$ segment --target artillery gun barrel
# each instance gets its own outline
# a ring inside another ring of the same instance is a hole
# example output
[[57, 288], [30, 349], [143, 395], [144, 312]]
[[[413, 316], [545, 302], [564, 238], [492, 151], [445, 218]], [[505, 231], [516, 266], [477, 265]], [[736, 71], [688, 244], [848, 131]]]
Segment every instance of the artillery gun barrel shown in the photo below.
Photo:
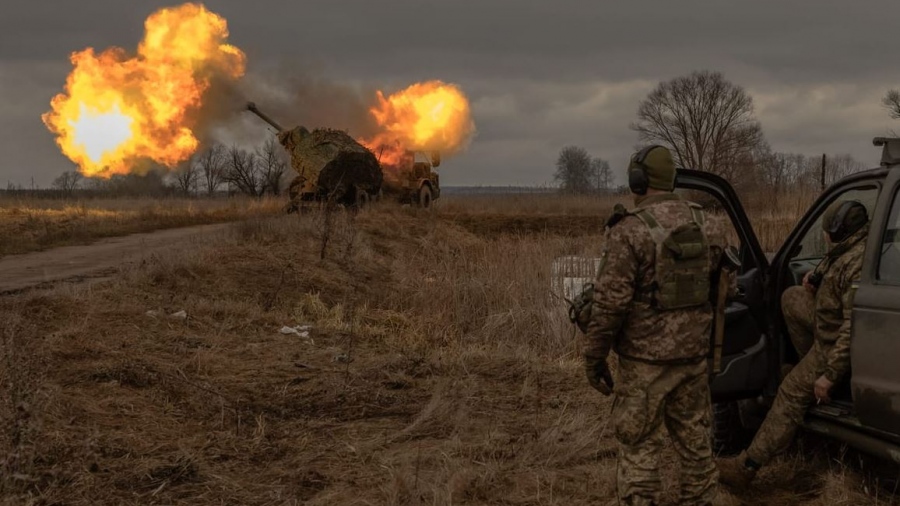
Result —
[[267, 123], [280, 132], [284, 132], [284, 128], [275, 121], [270, 117], [264, 113], [259, 110], [256, 105], [252, 102], [248, 102], [247, 106], [247, 110], [255, 114]]

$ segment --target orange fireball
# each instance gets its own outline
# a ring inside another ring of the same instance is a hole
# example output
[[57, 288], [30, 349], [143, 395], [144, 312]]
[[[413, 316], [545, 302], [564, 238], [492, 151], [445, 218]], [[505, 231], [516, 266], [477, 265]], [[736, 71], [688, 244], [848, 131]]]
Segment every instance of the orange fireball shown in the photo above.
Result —
[[161, 9], [145, 20], [145, 35], [135, 55], [130, 56], [121, 48], [110, 48], [98, 54], [91, 48], [71, 54], [73, 68], [67, 79], [65, 91], [51, 99], [51, 109], [42, 118], [64, 154], [76, 164], [84, 175], [104, 177], [128, 173], [147, 160], [172, 168], [189, 157], [198, 147], [196, 127], [205, 94], [217, 79], [234, 80], [244, 75], [246, 57], [240, 49], [226, 43], [228, 32], [226, 20], [199, 4], [189, 3], [178, 7]]
[[383, 165], [393, 165], [402, 164], [408, 156], [407, 151], [439, 151], [446, 155], [452, 155], [466, 148], [475, 130], [468, 99], [458, 86], [435, 80], [414, 84], [403, 90], [385, 97], [382, 92], [378, 92], [378, 104], [370, 110], [381, 130], [374, 138], [362, 140], [380, 159]]

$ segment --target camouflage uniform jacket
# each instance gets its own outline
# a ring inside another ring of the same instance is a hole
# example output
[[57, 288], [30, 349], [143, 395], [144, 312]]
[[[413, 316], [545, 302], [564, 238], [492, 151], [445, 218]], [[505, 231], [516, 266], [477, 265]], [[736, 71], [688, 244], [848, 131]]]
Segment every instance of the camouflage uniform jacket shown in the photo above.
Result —
[[[605, 244], [596, 280], [591, 319], [587, 329], [584, 353], [586, 357], [605, 359], [612, 347], [622, 357], [656, 364], [698, 362], [708, 355], [713, 310], [710, 303], [695, 307], [665, 311], [654, 308], [650, 300], [641, 296], [652, 284], [655, 278], [656, 245], [647, 226], [636, 216], [630, 214], [607, 230]], [[662, 227], [673, 228], [693, 219], [688, 201], [675, 194], [658, 194], [637, 199], [637, 208], [648, 208]], [[710, 246], [711, 271], [716, 270], [726, 245], [725, 222], [707, 213], [703, 229]]]
[[833, 382], [838, 382], [850, 368], [850, 346], [852, 305], [859, 279], [867, 235], [867, 226], [837, 245], [816, 270], [825, 270], [816, 293], [815, 326], [814, 330], [815, 338], [827, 346], [825, 377]]

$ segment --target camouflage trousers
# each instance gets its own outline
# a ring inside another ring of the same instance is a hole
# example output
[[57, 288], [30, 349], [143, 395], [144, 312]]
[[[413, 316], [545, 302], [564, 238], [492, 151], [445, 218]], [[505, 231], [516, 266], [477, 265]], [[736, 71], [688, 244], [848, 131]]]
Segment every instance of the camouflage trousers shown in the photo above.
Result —
[[803, 422], [805, 414], [814, 400], [814, 383], [824, 373], [826, 366], [826, 358], [830, 345], [813, 340], [814, 298], [804, 287], [792, 287], [785, 292], [782, 298], [782, 307], [786, 323], [795, 347], [803, 357], [784, 379], [780, 386], [773, 404], [763, 423], [747, 451], [747, 455], [758, 464], [765, 464], [789, 447], [798, 429]]
[[800, 358], [805, 356], [813, 346], [814, 340], [815, 296], [805, 288], [801, 286], [796, 286], [786, 289], [782, 296], [782, 309], [785, 321], [791, 341]]
[[667, 431], [672, 440], [680, 461], [680, 505], [710, 505], [716, 492], [717, 472], [712, 455], [711, 436], [711, 406], [708, 371], [706, 361], [690, 365], [656, 365], [620, 358], [612, 417], [619, 448], [617, 479], [617, 493], [620, 505], [657, 505], [661, 487], [659, 459]]

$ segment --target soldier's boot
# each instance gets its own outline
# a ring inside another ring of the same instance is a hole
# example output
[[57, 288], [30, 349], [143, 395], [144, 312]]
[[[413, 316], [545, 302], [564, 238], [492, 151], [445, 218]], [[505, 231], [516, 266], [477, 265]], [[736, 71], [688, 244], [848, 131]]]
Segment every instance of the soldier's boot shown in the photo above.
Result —
[[743, 452], [736, 457], [721, 459], [717, 462], [719, 474], [719, 481], [723, 484], [737, 490], [741, 490], [747, 488], [755, 477], [758, 470], [759, 466], [752, 463], [745, 452]]

